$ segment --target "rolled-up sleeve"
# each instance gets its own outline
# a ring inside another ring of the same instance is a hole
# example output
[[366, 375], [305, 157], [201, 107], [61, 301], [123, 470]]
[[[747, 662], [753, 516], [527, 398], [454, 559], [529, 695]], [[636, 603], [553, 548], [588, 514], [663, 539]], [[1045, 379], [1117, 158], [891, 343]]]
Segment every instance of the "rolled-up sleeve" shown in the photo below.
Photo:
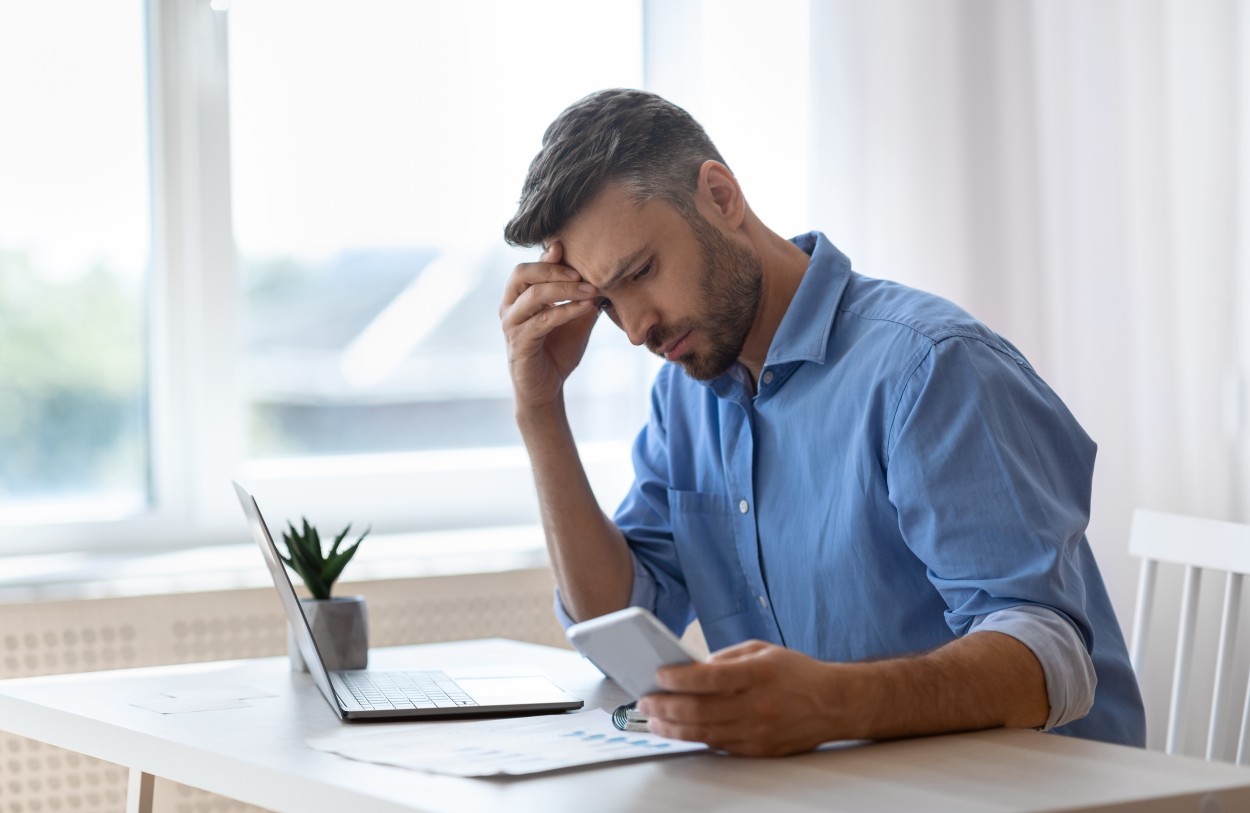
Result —
[[[637, 606], [653, 610], [656, 602], [656, 585], [654, 579], [647, 570], [643, 568], [636, 557], [631, 557], [633, 569], [633, 584], [628, 606]], [[577, 622], [569, 614], [563, 603], [558, 586], [555, 591], [554, 611], [559, 622], [565, 629]]]
[[998, 611], [975, 619], [968, 632], [993, 631], [1009, 635], [1028, 647], [1043, 669], [1049, 704], [1049, 716], [1042, 730], [1049, 730], [1085, 717], [1093, 706], [1097, 679], [1092, 659], [1072, 624], [1054, 611], [1035, 605], [1021, 605]]

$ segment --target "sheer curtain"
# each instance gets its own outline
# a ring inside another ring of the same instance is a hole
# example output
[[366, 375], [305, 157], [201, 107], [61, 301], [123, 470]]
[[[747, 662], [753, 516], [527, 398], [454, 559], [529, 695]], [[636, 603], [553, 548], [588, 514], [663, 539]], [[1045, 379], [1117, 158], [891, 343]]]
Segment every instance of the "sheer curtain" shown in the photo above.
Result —
[[[1090, 537], [1127, 636], [1136, 592], [1137, 563], [1126, 554], [1131, 512], [1139, 506], [1249, 522], [1246, 372], [1250, 365], [1250, 277], [1239, 233], [1250, 233], [1246, 137], [1250, 132], [1250, 7], [1228, 0], [1040, 0], [1008, 3], [989, 0], [834, 0], [810, 3], [812, 217], [866, 274], [896, 279], [955, 299], [1019, 346], [1100, 444]], [[1163, 697], [1147, 684], [1152, 720]], [[1151, 670], [1166, 674], [1167, 666], [1154, 660]]]

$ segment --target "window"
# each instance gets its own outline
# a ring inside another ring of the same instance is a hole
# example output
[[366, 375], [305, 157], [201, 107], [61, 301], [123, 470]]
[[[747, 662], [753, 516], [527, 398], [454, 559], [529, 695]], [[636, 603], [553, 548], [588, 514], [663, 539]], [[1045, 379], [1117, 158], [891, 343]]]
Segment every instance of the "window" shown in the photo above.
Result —
[[[506, 277], [517, 262], [535, 259], [538, 252], [511, 250], [500, 237], [547, 123], [570, 102], [603, 86], [638, 86], [642, 80], [642, 26], [639, 0], [421, 3], [404, 0], [368, 0], [356, 3], [252, 0], [234, 3], [229, 15], [233, 224], [238, 256], [239, 371], [248, 477], [267, 502], [290, 514], [317, 493], [328, 507], [350, 492], [354, 508], [339, 521], [367, 518], [381, 529], [537, 520], [526, 461], [514, 423], [512, 395], [497, 313]], [[646, 391], [654, 366], [616, 330], [598, 329], [566, 396], [580, 443], [611, 445], [607, 471], [628, 472], [628, 444], [645, 418]], [[624, 493], [619, 474], [605, 498], [610, 502]]]
[[[641, 26], [639, 2], [497, 2], [415, 3], [410, 0], [369, 0], [346, 7], [340, 2], [251, 0], [235, 4], [230, 13], [231, 109], [234, 229], [239, 255], [243, 365], [248, 455], [256, 460], [518, 445], [497, 310], [505, 278], [515, 264], [538, 253], [510, 251], [500, 237], [546, 123], [569, 102], [602, 86], [637, 86], [641, 81]], [[637, 393], [647, 370], [627, 342], [607, 329], [598, 331], [583, 370], [606, 369], [612, 374], [579, 376], [570, 383], [582, 440], [626, 440], [638, 427]]]
[[[599, 87], [642, 83], [642, 5], [639, 0], [506, 2], [205, 0], [22, 4], [0, 9], [0, 110], [22, 126], [0, 128], [0, 550], [14, 552], [238, 541], [246, 537], [228, 480], [241, 477], [280, 517], [325, 507], [317, 522], [370, 521], [377, 532], [536, 520], [525, 455], [518, 445], [497, 311], [504, 281], [516, 263], [536, 255], [503, 245], [501, 234], [545, 125], [569, 102]], [[655, 366], [613, 330], [601, 329], [569, 394], [570, 409], [593, 481], [619, 493], [628, 471], [628, 445], [646, 413], [646, 387]]]
[[147, 340], [147, 317], [150, 252], [149, 159], [143, 2], [27, 3], [0, 5], [0, 235], [0, 524], [125, 517], [145, 511], [150, 501]]
[[[570, 102], [600, 87], [649, 85], [687, 107], [707, 125], [740, 172], [751, 170], [752, 143], [727, 140], [772, 120], [789, 133], [806, 86], [773, 76], [762, 87], [753, 66], [804, 62], [791, 34], [805, 20], [805, 2], [769, 6], [622, 0], [361, 0], [349, 4], [324, 0], [59, 0], [0, 7], [0, 369], [0, 553], [206, 544], [247, 538], [228, 480], [243, 478], [277, 519], [317, 510], [317, 523], [370, 522], [376, 532], [536, 521], [527, 457], [518, 443], [497, 308], [511, 267], [537, 253], [509, 249], [500, 237], [546, 125]], [[629, 445], [646, 416], [648, 386], [657, 364], [604, 322], [565, 395], [591, 483], [609, 509], [630, 482]], [[792, 206], [806, 191], [754, 183], [756, 207]], [[802, 137], [759, 136], [758, 153], [807, 149]], [[753, 54], [727, 66], [723, 53]]]

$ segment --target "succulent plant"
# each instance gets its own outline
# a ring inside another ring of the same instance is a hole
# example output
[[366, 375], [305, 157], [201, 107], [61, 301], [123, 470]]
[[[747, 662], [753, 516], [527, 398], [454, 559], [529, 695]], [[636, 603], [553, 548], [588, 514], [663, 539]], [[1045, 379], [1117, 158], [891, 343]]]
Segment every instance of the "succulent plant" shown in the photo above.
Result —
[[278, 554], [285, 564], [301, 577], [314, 599], [329, 600], [332, 586], [357, 551], [361, 542], [369, 534], [369, 528], [347, 548], [340, 550], [340, 546], [350, 531], [350, 524], [336, 536], [328, 552], [324, 552], [320, 536], [316, 528], [312, 526], [306, 518], [302, 518], [302, 529], [298, 529], [288, 520], [288, 530], [283, 532], [283, 540], [289, 554], [285, 556]]

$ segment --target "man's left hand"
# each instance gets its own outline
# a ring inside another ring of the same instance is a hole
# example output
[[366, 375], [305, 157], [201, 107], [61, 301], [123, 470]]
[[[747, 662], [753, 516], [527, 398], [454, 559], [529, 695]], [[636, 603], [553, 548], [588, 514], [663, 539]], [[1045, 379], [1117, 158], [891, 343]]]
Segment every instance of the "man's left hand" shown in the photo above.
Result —
[[705, 743], [718, 750], [745, 756], [778, 756], [812, 750], [825, 741], [836, 738], [846, 706], [837, 698], [836, 664], [823, 663], [798, 652], [754, 639], [716, 652], [705, 662], [659, 670], [658, 682], [669, 694], [653, 694], [641, 700], [639, 710], [647, 715], [650, 731], [661, 736]]

